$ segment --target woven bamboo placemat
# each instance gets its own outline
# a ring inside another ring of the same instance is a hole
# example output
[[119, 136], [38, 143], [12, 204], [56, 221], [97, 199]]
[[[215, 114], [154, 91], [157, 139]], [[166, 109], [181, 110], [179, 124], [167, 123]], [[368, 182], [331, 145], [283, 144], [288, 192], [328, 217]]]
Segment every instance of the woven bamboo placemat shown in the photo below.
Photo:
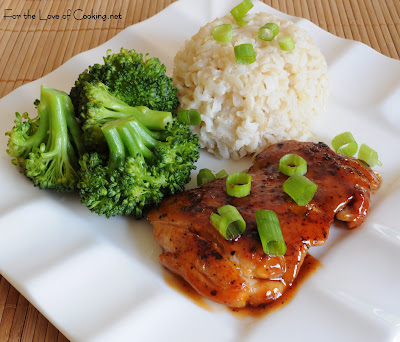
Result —
[[[0, 98], [23, 84], [30, 82], [43, 76], [60, 66], [74, 55], [104, 43], [126, 27], [149, 18], [171, 4], [175, 0], [133, 0], [129, 1], [119, 0], [65, 0], [2, 0], [0, 4], [0, 76]], [[400, 0], [264, 0], [265, 3], [283, 12], [308, 19], [325, 30], [340, 37], [360, 41], [385, 55], [400, 60]], [[65, 337], [12, 286], [0, 274], [0, 342], [13, 341], [68, 341]], [[62, 19], [63, 15], [71, 14], [75, 9], [77, 15], [92, 13], [117, 15], [113, 20], [90, 20]], [[61, 17], [42, 20], [48, 15], [58, 15]]]

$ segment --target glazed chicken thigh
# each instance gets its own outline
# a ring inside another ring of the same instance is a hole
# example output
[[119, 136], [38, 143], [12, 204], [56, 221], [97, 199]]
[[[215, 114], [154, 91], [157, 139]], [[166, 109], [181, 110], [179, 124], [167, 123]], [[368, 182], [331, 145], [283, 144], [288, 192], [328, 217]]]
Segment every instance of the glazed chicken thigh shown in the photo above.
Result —
[[[371, 169], [362, 166], [357, 160], [334, 153], [326, 144], [287, 141], [270, 146], [256, 156], [253, 166], [248, 171], [252, 176], [251, 194], [242, 198], [235, 198], [225, 194], [226, 179], [217, 179], [203, 186], [177, 194], [164, 200], [159, 207], [152, 210], [147, 216], [154, 227], [154, 235], [162, 249], [160, 261], [165, 267], [181, 276], [202, 295], [214, 301], [232, 307], [256, 306], [263, 305], [281, 296], [285, 289], [291, 286], [297, 275], [309, 248], [324, 244], [329, 235], [329, 229], [335, 218], [346, 222], [348, 228], [353, 228], [362, 223], [368, 212], [371, 190], [379, 188], [380, 179]], [[306, 176], [319, 186], [313, 199], [305, 206], [299, 206], [283, 191], [282, 186], [287, 177], [279, 172], [279, 159], [287, 153], [296, 153], [307, 161], [308, 170]], [[286, 254], [282, 256], [267, 255], [263, 251], [256, 226], [255, 213], [259, 209], [273, 210], [278, 216], [287, 248]], [[242, 236], [232, 241], [226, 241], [210, 223], [210, 215], [220, 207], [228, 204], [235, 206], [246, 221], [246, 229]]]

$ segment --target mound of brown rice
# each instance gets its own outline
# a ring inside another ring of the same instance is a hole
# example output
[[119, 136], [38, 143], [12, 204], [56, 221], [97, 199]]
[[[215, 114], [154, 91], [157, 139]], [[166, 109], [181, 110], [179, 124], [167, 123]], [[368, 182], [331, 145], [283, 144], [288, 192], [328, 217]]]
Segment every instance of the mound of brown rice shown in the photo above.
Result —
[[[222, 158], [231, 158], [236, 159], [259, 152], [268, 145], [287, 139], [307, 140], [311, 124], [324, 110], [329, 91], [327, 75], [327, 65], [324, 57], [307, 32], [292, 22], [266, 13], [256, 13], [245, 16], [250, 23], [239, 28], [231, 15], [217, 19], [201, 28], [199, 32], [191, 38], [177, 54], [174, 61], [174, 82], [179, 92], [180, 107], [184, 109], [194, 109], [201, 113], [202, 125], [194, 129], [199, 136], [202, 147]], [[273, 22], [281, 26], [279, 35], [283, 34], [290, 35], [295, 43], [295, 49], [291, 51], [281, 51], [276, 38], [271, 43], [258, 39], [258, 28], [269, 22]], [[252, 43], [257, 61], [248, 65], [237, 64], [234, 53], [234, 46], [245, 43]], [[213, 39], [212, 30], [216, 25], [231, 23], [234, 32], [232, 40], [228, 43], [219, 43]]]

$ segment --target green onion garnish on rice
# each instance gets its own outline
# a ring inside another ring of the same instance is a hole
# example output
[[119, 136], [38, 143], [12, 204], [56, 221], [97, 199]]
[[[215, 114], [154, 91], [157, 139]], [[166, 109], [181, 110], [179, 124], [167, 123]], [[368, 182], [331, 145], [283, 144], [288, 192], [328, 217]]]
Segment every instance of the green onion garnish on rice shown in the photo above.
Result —
[[233, 8], [230, 12], [236, 21], [236, 22], [238, 26], [243, 26], [245, 25], [249, 22], [243, 19], [244, 17], [247, 13], [253, 6], [252, 2], [249, 0], [243, 0], [242, 2]]
[[179, 122], [182, 122], [188, 124], [186, 125], [190, 125], [197, 126], [201, 124], [201, 118], [200, 114], [196, 111], [191, 109], [187, 110], [180, 110], [177, 115], [177, 118]]
[[294, 49], [295, 47], [295, 45], [292, 38], [288, 35], [280, 35], [277, 40], [281, 50], [286, 51], [290, 51]]
[[259, 29], [258, 34], [258, 38], [265, 41], [272, 41], [279, 32], [279, 27], [277, 24], [273, 23], [267, 23]]
[[222, 43], [226, 43], [230, 41], [232, 39], [233, 35], [232, 26], [229, 24], [222, 24], [217, 26], [212, 30], [212, 34], [215, 40]]
[[257, 60], [256, 59], [254, 51], [253, 46], [252, 44], [244, 43], [246, 44], [241, 44], [234, 47], [234, 51], [236, 59], [237, 64], [249, 64], [253, 63]]

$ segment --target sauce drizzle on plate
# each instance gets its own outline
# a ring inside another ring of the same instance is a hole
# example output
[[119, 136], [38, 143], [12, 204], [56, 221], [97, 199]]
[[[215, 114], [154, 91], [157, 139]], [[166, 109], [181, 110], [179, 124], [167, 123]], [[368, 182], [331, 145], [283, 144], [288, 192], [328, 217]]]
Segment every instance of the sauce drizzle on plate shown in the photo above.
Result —
[[[259, 307], [231, 308], [227, 308], [236, 316], [240, 317], [255, 317], [260, 318], [281, 308], [292, 300], [301, 286], [318, 268], [322, 267], [322, 265], [319, 261], [309, 254], [305, 258], [305, 259], [297, 277], [292, 286], [287, 289], [282, 296], [274, 301]], [[164, 279], [169, 286], [183, 295], [200, 307], [208, 311], [214, 311], [215, 307], [205, 298], [201, 295], [181, 277], [166, 270], [163, 275]]]

